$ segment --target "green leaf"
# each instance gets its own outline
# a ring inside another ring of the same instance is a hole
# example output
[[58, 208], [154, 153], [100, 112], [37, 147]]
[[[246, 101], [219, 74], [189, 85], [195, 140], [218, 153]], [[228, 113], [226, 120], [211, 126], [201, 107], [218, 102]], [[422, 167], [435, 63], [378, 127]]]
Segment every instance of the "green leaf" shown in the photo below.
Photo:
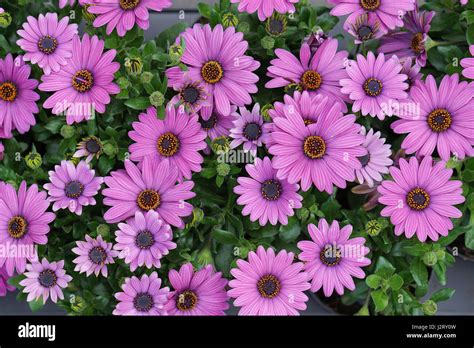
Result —
[[135, 98], [129, 99], [124, 102], [125, 105], [130, 108], [136, 110], [144, 110], [151, 105], [148, 97], [139, 97]]
[[396, 274], [395, 274], [391, 276], [388, 283], [391, 289], [396, 291], [400, 289], [403, 285], [404, 281], [402, 277], [400, 275]]
[[197, 7], [200, 15], [205, 18], [210, 18], [212, 9], [210, 5], [205, 3], [199, 2], [201, 3], [198, 3]]
[[232, 245], [236, 245], [240, 242], [239, 241], [236, 236], [232, 233], [231, 232], [220, 229], [214, 229], [213, 234], [214, 239], [223, 244]]
[[44, 307], [44, 305], [42, 297], [35, 300], [28, 302], [30, 308], [32, 312], [36, 312], [40, 310]]
[[449, 300], [454, 295], [455, 291], [454, 289], [449, 288], [445, 288], [437, 291], [431, 295], [430, 299], [435, 302], [439, 302]]
[[427, 268], [424, 263], [420, 260], [416, 260], [410, 264], [410, 272], [417, 285], [423, 285], [427, 283], [428, 281], [428, 273]]
[[387, 294], [380, 289], [381, 290], [376, 290], [371, 292], [371, 297], [376, 307], [375, 309], [378, 313], [379, 312], [383, 311], [387, 306], [389, 302], [389, 298]]
[[438, 262], [433, 268], [433, 270], [440, 284], [444, 286], [445, 284], [446, 286], [446, 266], [444, 263], [440, 262]]
[[291, 217], [288, 221], [288, 225], [282, 225], [279, 229], [279, 238], [283, 241], [287, 243], [295, 241], [301, 233], [301, 229], [300, 224], [297, 218], [295, 217]]
[[387, 259], [382, 256], [380, 256], [377, 262], [376, 266], [375, 273], [385, 279], [387, 279], [394, 273], [395, 269], [395, 268]]
[[180, 22], [175, 24], [161, 33], [157, 38], [156, 40], [157, 46], [167, 49], [168, 45], [169, 45], [173, 44], [178, 36], [179, 35], [188, 27], [187, 23]]
[[466, 232], [465, 237], [465, 246], [470, 249], [473, 250], [474, 250], [474, 226], [470, 226], [470, 229]]
[[469, 45], [473, 45], [474, 43], [474, 24], [472, 24], [468, 26], [466, 33], [466, 38]]
[[365, 281], [368, 286], [373, 289], [376, 289], [380, 287], [382, 283], [383, 279], [383, 278], [375, 274], [372, 274], [368, 276]]

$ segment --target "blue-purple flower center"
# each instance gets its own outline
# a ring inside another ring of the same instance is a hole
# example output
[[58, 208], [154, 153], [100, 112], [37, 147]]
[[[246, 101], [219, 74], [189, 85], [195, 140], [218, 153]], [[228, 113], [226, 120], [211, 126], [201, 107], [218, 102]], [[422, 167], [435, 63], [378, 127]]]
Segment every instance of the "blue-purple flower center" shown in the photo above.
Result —
[[38, 49], [43, 53], [47, 55], [54, 53], [58, 45], [58, 41], [54, 38], [48, 35], [41, 37], [37, 45], [38, 45]]
[[140, 293], [135, 296], [135, 297], [133, 301], [133, 304], [136, 310], [140, 312], [146, 312], [150, 311], [153, 307], [154, 305], [154, 301], [152, 296], [148, 293]]
[[337, 265], [341, 262], [342, 258], [342, 254], [341, 249], [335, 246], [331, 245], [326, 245], [320, 252], [320, 258], [321, 262], [327, 266], [332, 267]]
[[444, 109], [436, 109], [430, 113], [427, 118], [427, 120], [428, 124], [433, 131], [438, 133], [443, 132], [450, 128], [450, 127], [452, 123], [452, 116], [450, 112], [448, 110]]
[[166, 157], [170, 157], [176, 154], [178, 151], [180, 147], [180, 142], [177, 136], [170, 132], [166, 132], [168, 133], [163, 134], [158, 138], [157, 145], [158, 152], [163, 156]]
[[381, 81], [378, 79], [374, 78], [370, 78], [365, 81], [363, 88], [367, 96], [374, 97], [375, 97], [381, 94], [383, 89], [383, 85]]
[[184, 311], [191, 310], [195, 308], [197, 304], [198, 300], [196, 293], [190, 290], [185, 290], [178, 294], [176, 298], [176, 305], [179, 310]]
[[50, 288], [54, 287], [57, 283], [57, 277], [54, 271], [47, 269], [40, 272], [38, 279], [40, 285], [46, 288]]
[[4, 101], [8, 102], [12, 102], [16, 99], [17, 95], [17, 88], [16, 86], [13, 82], [7, 81], [0, 84], [0, 98]]
[[84, 190], [84, 186], [79, 181], [75, 180], [73, 180], [66, 184], [64, 190], [65, 194], [68, 198], [75, 199], [76, 199], [81, 196]]
[[143, 210], [147, 211], [157, 209], [161, 203], [161, 201], [160, 196], [158, 192], [154, 190], [144, 190], [138, 195], [137, 199], [137, 203], [139, 207]]
[[312, 70], [308, 70], [302, 75], [301, 80], [302, 87], [306, 90], [314, 91], [315, 90], [319, 89], [322, 83], [322, 78], [320, 74], [316, 71]]
[[321, 158], [325, 155], [326, 151], [326, 144], [324, 140], [319, 136], [315, 135], [311, 135], [313, 136], [309, 136], [304, 140], [303, 145], [303, 151], [305, 155], [305, 156], [311, 159], [317, 159]]
[[280, 293], [281, 289], [281, 284], [277, 277], [271, 274], [267, 274], [267, 275], [262, 276], [257, 283], [257, 289], [262, 297], [271, 299], [275, 297]]
[[208, 131], [212, 129], [216, 126], [217, 122], [217, 116], [213, 114], [210, 117], [208, 120], [204, 120], [201, 116], [199, 119], [200, 124], [202, 129]]
[[287, 23], [285, 16], [278, 13], [274, 13], [272, 16], [267, 19], [266, 26], [267, 33], [271, 35], [272, 36], [277, 37], [281, 35], [286, 31]]
[[362, 167], [365, 167], [370, 161], [370, 154], [368, 154], [361, 157], [358, 157], [359, 162], [361, 163]]
[[246, 139], [250, 141], [253, 141], [258, 140], [262, 133], [261, 127], [258, 123], [252, 122], [248, 123], [247, 123], [243, 129], [243, 134]]
[[204, 81], [210, 84], [215, 84], [219, 82], [223, 77], [223, 75], [224, 75], [222, 66], [219, 62], [215, 61], [209, 61], [205, 63], [201, 69], [201, 75]]
[[19, 216], [14, 216], [9, 220], [8, 227], [7, 229], [10, 236], [15, 239], [21, 239], [27, 232], [27, 223], [25, 219], [23, 217]]
[[86, 150], [91, 154], [96, 154], [102, 151], [102, 146], [98, 139], [94, 137], [92, 137], [87, 140], [86, 139], [85, 146]]
[[120, 0], [119, 3], [120, 7], [124, 10], [132, 10], [136, 8], [140, 3], [140, 0]]
[[182, 90], [181, 96], [182, 100], [186, 103], [188, 103], [194, 105], [200, 98], [201, 94], [200, 90], [195, 86], [191, 85], [186, 87]]
[[430, 197], [429, 195], [424, 189], [420, 188], [415, 188], [408, 192], [408, 193], [406, 197], [406, 201], [408, 205], [411, 209], [419, 211], [425, 209], [429, 206], [430, 202]]
[[373, 11], [377, 10], [380, 6], [381, 5], [380, 0], [360, 0], [360, 4], [363, 9], [367, 11]]
[[155, 241], [153, 234], [149, 231], [147, 230], [143, 230], [138, 233], [135, 238], [135, 243], [138, 248], [143, 249], [149, 249], [154, 245]]
[[277, 180], [270, 179], [263, 182], [261, 186], [261, 193], [264, 199], [271, 201], [274, 201], [278, 199], [281, 195], [282, 191], [282, 187], [281, 183]]
[[362, 26], [358, 27], [357, 32], [358, 37], [361, 41], [365, 41], [368, 40], [373, 37], [374, 33], [373, 29], [371, 26], [367, 25], [360, 25]]
[[83, 69], [76, 72], [72, 79], [72, 85], [75, 90], [82, 93], [89, 91], [93, 86], [94, 82], [93, 74], [90, 71]]
[[97, 265], [101, 265], [105, 263], [107, 256], [107, 254], [104, 248], [98, 246], [93, 248], [89, 251], [89, 258], [91, 262]]

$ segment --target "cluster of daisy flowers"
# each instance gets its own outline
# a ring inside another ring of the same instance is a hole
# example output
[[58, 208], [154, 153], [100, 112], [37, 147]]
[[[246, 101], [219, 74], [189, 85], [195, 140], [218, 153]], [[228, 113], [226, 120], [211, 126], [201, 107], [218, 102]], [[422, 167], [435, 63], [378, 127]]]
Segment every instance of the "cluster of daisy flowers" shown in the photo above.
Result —
[[[355, 289], [354, 278], [364, 279], [364, 268], [371, 263], [364, 237], [351, 238], [352, 226], [322, 219], [307, 226], [308, 237], [296, 244], [300, 254], [259, 246], [244, 259], [237, 259], [230, 282], [210, 265], [196, 270], [190, 262], [168, 272], [168, 287], [157, 273], [165, 256], [176, 247], [172, 230], [186, 227], [183, 218], [192, 214], [193, 175], [200, 172], [210, 150], [207, 141], [230, 137], [230, 149], [241, 148], [254, 158], [233, 188], [243, 215], [262, 226], [285, 224], [303, 204], [303, 193], [313, 188], [331, 194], [353, 182], [377, 188], [382, 217], [389, 217], [396, 234], [426, 242], [447, 235], [454, 226], [451, 219], [462, 217], [455, 205], [464, 203], [460, 181], [452, 180], [453, 172], [445, 166], [452, 155], [461, 160], [474, 154], [474, 84], [461, 80], [457, 74], [446, 75], [438, 85], [433, 75], [423, 78], [419, 71], [427, 63], [426, 43], [434, 13], [419, 10], [415, 0], [329, 0], [334, 6], [330, 14], [337, 16], [349, 15], [343, 26], [358, 44], [378, 38], [382, 42], [377, 53], [358, 54], [351, 60], [335, 38], [321, 36], [316, 43], [303, 41], [297, 55], [279, 48], [266, 70], [268, 90], [296, 86], [296, 91], [275, 102], [266, 117], [251, 96], [258, 92], [260, 62], [248, 55], [248, 43], [236, 28], [196, 24], [179, 35], [175, 44], [184, 43], [179, 66], [167, 68], [168, 87], [176, 93], [165, 109], [165, 119], [159, 119], [154, 106], [139, 115], [129, 131], [129, 157], [121, 168], [102, 178], [96, 175], [92, 162], [103, 150], [98, 138], [85, 138], [74, 155], [81, 161], [61, 161], [50, 173], [44, 189], [22, 182], [18, 188], [0, 181], [0, 244], [33, 247], [47, 244], [50, 225], [59, 209], [80, 216], [86, 207], [95, 205], [99, 191], [107, 208], [103, 217], [108, 224], [118, 224], [113, 242], [87, 235], [72, 248], [74, 271], [85, 276], [108, 277], [108, 265], [123, 261], [132, 271], [149, 270], [148, 274], [127, 278], [116, 295], [115, 315], [224, 315], [232, 298], [241, 315], [297, 315], [306, 309], [306, 291], [322, 291], [326, 297]], [[113, 96], [121, 91], [113, 77], [120, 68], [115, 50], [105, 50], [102, 38], [78, 33], [78, 26], [52, 12], [24, 22], [17, 43], [25, 55], [0, 59], [0, 138], [11, 138], [15, 130], [22, 135], [36, 124], [38, 90], [49, 93], [42, 107], [66, 118], [67, 124], [86, 122], [98, 113], [104, 114]], [[50, 261], [32, 254], [0, 257], [0, 296], [11, 289], [4, 281], [15, 274], [25, 275], [20, 283], [29, 300], [61, 300], [72, 277], [65, 272], [64, 260]], [[93, 27], [106, 27], [106, 33], [123, 36], [135, 26], [149, 28], [149, 10], [160, 11], [171, 6], [171, 0], [79, 0], [95, 17]], [[401, 146], [410, 157], [393, 164], [391, 146], [377, 129], [368, 129], [356, 122], [359, 117], [398, 118], [391, 126], [395, 134], [407, 134]], [[299, 0], [231, 0], [241, 12], [256, 13], [261, 22], [276, 13], [293, 13]], [[461, 61], [465, 78], [474, 78], [472, 57]], [[31, 78], [31, 64], [35, 64], [44, 71], [40, 82]], [[74, 5], [75, 0], [60, 1], [60, 6]], [[417, 106], [403, 109], [400, 105]]]

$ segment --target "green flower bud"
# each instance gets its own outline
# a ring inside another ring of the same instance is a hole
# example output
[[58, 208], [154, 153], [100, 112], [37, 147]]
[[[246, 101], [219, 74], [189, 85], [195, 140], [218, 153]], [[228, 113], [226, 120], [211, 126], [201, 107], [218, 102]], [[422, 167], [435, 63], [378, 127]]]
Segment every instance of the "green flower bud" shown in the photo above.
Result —
[[0, 28], [6, 28], [11, 24], [12, 20], [10, 13], [6, 12], [2, 9], [0, 7]]
[[250, 27], [249, 23], [245, 22], [240, 22], [242, 23], [239, 23], [238, 27], [238, 31], [243, 32], [241, 33], [246, 34], [250, 32]]
[[31, 152], [25, 157], [25, 161], [28, 167], [32, 169], [38, 169], [42, 164], [42, 159], [41, 155], [36, 152]]
[[299, 210], [300, 214], [301, 220], [305, 220], [308, 219], [309, 215], [310, 215], [310, 211], [306, 208], [302, 208]]
[[237, 16], [232, 13], [225, 13], [223, 16], [222, 23], [225, 28], [231, 27], [232, 26], [236, 28], [239, 23]]
[[426, 266], [433, 266], [437, 263], [438, 259], [435, 252], [428, 252], [423, 255], [423, 261]]
[[70, 300], [72, 310], [77, 313], [81, 313], [86, 307], [86, 303], [84, 299], [83, 298], [79, 296], [75, 296], [74, 298]]
[[219, 163], [216, 168], [218, 175], [222, 176], [226, 177], [225, 176], [229, 175], [230, 171], [231, 168], [229, 164], [225, 163]]
[[365, 229], [368, 235], [372, 236], [376, 236], [381, 232], [382, 228], [381, 224], [377, 221], [379, 220], [371, 220], [366, 224]]
[[147, 83], [151, 83], [152, 80], [154, 75], [150, 72], [143, 72], [143, 74], [141, 76], [141, 82], [145, 84]]
[[437, 303], [431, 300], [427, 300], [426, 302], [422, 304], [422, 309], [425, 315], [434, 315], [437, 313], [437, 309], [438, 309]]
[[143, 63], [141, 58], [139, 57], [127, 57], [125, 60], [124, 65], [128, 74], [134, 76], [136, 76], [142, 73], [143, 69]]
[[110, 233], [110, 227], [106, 224], [101, 224], [97, 226], [96, 230], [97, 234], [103, 237], [104, 238], [108, 237]]
[[201, 249], [197, 255], [197, 260], [200, 265], [205, 266], [211, 264], [211, 265], [214, 264], [214, 260], [210, 248], [207, 246], [202, 249]]
[[273, 49], [273, 48], [275, 44], [275, 39], [269, 36], [266, 36], [261, 39], [261, 44], [264, 49]]
[[227, 153], [230, 149], [230, 144], [229, 139], [225, 136], [220, 136], [222, 137], [215, 138], [212, 142], [212, 148], [215, 153], [220, 154]]
[[265, 104], [261, 109], [261, 113], [265, 121], [269, 121], [268, 122], [272, 120], [271, 115], [270, 117], [269, 111], [274, 109], [274, 106], [271, 104]]
[[117, 82], [121, 89], [124, 90], [131, 86], [129, 79], [123, 76], [118, 79], [117, 78]]
[[286, 94], [292, 95], [295, 91], [299, 91], [301, 92], [303, 90], [301, 86], [301, 85], [294, 83], [288, 84], [290, 85], [285, 86], [284, 90]]
[[113, 144], [108, 142], [108, 143], [105, 144], [103, 148], [103, 152], [108, 156], [110, 157], [115, 156], [118, 152], [118, 148], [114, 145]]
[[63, 125], [60, 131], [61, 136], [66, 139], [68, 139], [74, 136], [75, 134], [75, 129], [73, 126], [67, 125]]
[[169, 47], [169, 55], [173, 63], [178, 63], [181, 59], [182, 55], [184, 54], [184, 50], [183, 47], [178, 44], [174, 44]]
[[149, 98], [151, 104], [156, 107], [159, 107], [163, 105], [165, 101], [165, 97], [164, 96], [161, 92], [157, 91], [156, 91], [152, 93]]

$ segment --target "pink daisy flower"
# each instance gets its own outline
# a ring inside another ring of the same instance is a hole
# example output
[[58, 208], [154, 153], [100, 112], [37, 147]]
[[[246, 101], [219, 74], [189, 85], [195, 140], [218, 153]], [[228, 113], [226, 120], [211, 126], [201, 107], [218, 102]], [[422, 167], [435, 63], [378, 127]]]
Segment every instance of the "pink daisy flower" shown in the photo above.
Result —
[[0, 297], [4, 297], [10, 290], [10, 292], [15, 290], [15, 287], [11, 285], [8, 284], [8, 279], [9, 281], [10, 277], [7, 272], [5, 268], [6, 267], [0, 267]]
[[199, 112], [202, 107], [211, 105], [210, 99], [210, 95], [207, 90], [207, 86], [201, 81], [194, 81], [187, 77], [187, 74], [183, 73], [182, 78], [178, 82], [173, 85], [168, 84], [178, 93], [171, 99], [170, 103], [178, 107], [183, 107], [187, 113], [194, 114]]
[[154, 209], [166, 223], [180, 228], [185, 227], [181, 217], [190, 215], [193, 209], [192, 205], [184, 201], [194, 197], [195, 193], [191, 191], [194, 185], [193, 181], [187, 181], [177, 184], [178, 176], [178, 171], [176, 167], [172, 166], [166, 161], [160, 163], [145, 157], [140, 170], [132, 161], [125, 160], [125, 170], [112, 171], [111, 176], [103, 178], [108, 188], [102, 191], [104, 197], [104, 204], [111, 207], [103, 216], [108, 223], [117, 223], [135, 215], [137, 211], [147, 212]]
[[395, 232], [397, 236], [404, 233], [408, 239], [416, 235], [418, 239], [424, 243], [429, 236], [433, 241], [438, 241], [439, 235], [446, 236], [453, 227], [452, 218], [461, 218], [462, 212], [453, 206], [462, 203], [466, 200], [462, 195], [462, 181], [450, 180], [454, 171], [445, 168], [446, 162], [442, 161], [433, 164], [432, 156], [425, 156], [420, 164], [416, 157], [410, 158], [409, 162], [404, 159], [399, 160], [400, 169], [392, 166], [389, 171], [394, 181], [385, 180], [378, 188], [380, 195], [378, 202], [387, 206], [381, 211], [381, 216], [390, 217], [391, 223], [395, 225]]
[[[242, 106], [252, 103], [251, 93], [256, 93], [259, 77], [252, 72], [259, 68], [261, 64], [245, 54], [248, 47], [248, 42], [243, 40], [243, 34], [235, 31], [235, 27], [230, 27], [224, 30], [221, 24], [216, 25], [213, 29], [208, 25], [195, 24], [192, 28], [188, 28], [181, 36], [185, 43], [185, 51], [180, 61], [188, 66], [188, 74], [191, 79], [197, 81], [203, 81], [212, 97], [213, 103], [219, 112], [224, 115], [230, 115], [231, 105]], [[175, 76], [179, 73], [180, 67], [174, 67], [167, 70], [166, 76]]]
[[158, 119], [155, 107], [148, 108], [146, 113], [139, 114], [139, 122], [132, 122], [133, 130], [129, 132], [129, 137], [136, 142], [129, 147], [131, 161], [142, 161], [145, 157], [149, 157], [154, 161], [159, 163], [163, 161], [169, 162], [172, 167], [178, 168], [180, 177], [191, 179], [193, 172], [200, 172], [203, 158], [198, 152], [206, 148], [205, 138], [207, 134], [202, 130], [196, 114], [189, 115], [182, 109], [177, 109], [170, 103], [166, 108], [166, 115], [164, 120]]
[[228, 281], [222, 277], [222, 272], [215, 272], [212, 266], [208, 265], [194, 273], [192, 263], [187, 263], [182, 265], [179, 271], [174, 270], [170, 270], [168, 277], [174, 291], [171, 291], [168, 297], [168, 301], [165, 307], [169, 315], [178, 316], [191, 316], [195, 315], [208, 316], [223, 316], [229, 307], [228, 301], [229, 297], [226, 292], [226, 288]]
[[97, 203], [94, 197], [98, 192], [103, 181], [103, 177], [95, 177], [95, 170], [90, 169], [86, 162], [80, 161], [76, 167], [72, 161], [62, 161], [60, 166], [58, 165], [55, 166], [55, 171], [49, 171], [49, 177], [50, 183], [45, 184], [44, 187], [48, 192], [49, 196], [48, 200], [53, 203], [53, 211], [68, 208], [70, 212], [78, 215], [82, 215], [83, 206], [94, 205]]
[[29, 79], [31, 72], [30, 66], [25, 64], [20, 55], [14, 60], [10, 53], [4, 59], [0, 59], [0, 132], [3, 138], [8, 138], [12, 137], [12, 130], [16, 130], [21, 134], [28, 132], [31, 126], [35, 126], [36, 122], [34, 115], [39, 112], [36, 102], [40, 97], [34, 90], [38, 85], [38, 81], [33, 79]]
[[271, 129], [271, 125], [264, 122], [264, 120], [260, 113], [260, 106], [257, 102], [254, 106], [252, 110], [250, 111], [243, 107], [239, 107], [240, 114], [236, 112], [237, 113], [231, 114], [234, 116], [233, 127], [230, 132], [230, 137], [234, 139], [230, 145], [232, 149], [236, 148], [242, 144], [243, 146], [244, 152], [250, 152], [255, 157], [257, 153], [257, 149], [265, 143], [269, 137], [269, 132]]
[[167, 311], [164, 307], [168, 299], [169, 289], [168, 287], [161, 288], [163, 282], [154, 271], [149, 277], [146, 273], [140, 279], [134, 276], [131, 278], [127, 278], [122, 286], [123, 291], [115, 294], [114, 296], [119, 302], [113, 312], [113, 315], [134, 316], [158, 316], [167, 315]]
[[250, 164], [246, 164], [246, 169], [250, 177], [239, 177], [237, 180], [239, 184], [234, 188], [234, 192], [238, 195], [237, 204], [244, 205], [242, 212], [244, 216], [250, 215], [251, 222], [258, 219], [261, 226], [265, 226], [268, 220], [272, 225], [276, 225], [278, 221], [285, 226], [288, 222], [288, 216], [294, 216], [294, 210], [302, 207], [302, 201], [303, 197], [297, 194], [300, 185], [294, 184], [289, 184], [287, 180], [277, 178], [277, 172], [272, 166], [271, 160], [266, 156], [263, 160], [256, 158], [254, 165]]
[[361, 184], [365, 183], [370, 187], [374, 187], [375, 182], [381, 182], [383, 179], [381, 174], [386, 174], [390, 171], [388, 169], [393, 163], [391, 158], [392, 153], [390, 144], [385, 144], [386, 139], [381, 137], [381, 132], [374, 132], [373, 128], [368, 131], [362, 125], [361, 128], [360, 133], [365, 136], [365, 140], [362, 146], [366, 148], [368, 152], [367, 155], [358, 158], [363, 168], [356, 170], [357, 181]]
[[231, 273], [235, 278], [228, 283], [231, 288], [228, 292], [229, 296], [235, 298], [234, 306], [241, 307], [238, 315], [276, 315], [280, 316], [299, 315], [299, 311], [305, 311], [308, 298], [303, 292], [310, 288], [309, 279], [309, 274], [303, 271], [304, 264], [300, 262], [294, 262], [294, 253], [282, 250], [276, 255], [272, 248], [265, 249], [260, 245], [256, 252], [249, 252], [247, 262], [241, 259], [237, 260], [237, 268], [232, 269]]
[[381, 120], [385, 119], [385, 116], [393, 116], [394, 111], [392, 105], [395, 102], [406, 99], [408, 96], [406, 92], [408, 85], [405, 81], [407, 80], [407, 75], [401, 74], [402, 66], [395, 56], [386, 60], [384, 54], [380, 53], [377, 57], [369, 50], [367, 58], [361, 55], [357, 55], [357, 61], [351, 60], [346, 69], [350, 78], [345, 78], [340, 81], [342, 87], [341, 91], [349, 96], [350, 99], [354, 101], [352, 111], [357, 112], [361, 111], [364, 116], [369, 115], [373, 117], [377, 117]]
[[41, 91], [56, 92], [44, 102], [43, 107], [47, 109], [52, 109], [52, 113], [57, 115], [65, 113], [68, 124], [90, 119], [96, 111], [103, 114], [106, 110], [106, 105], [110, 104], [110, 95], [119, 93], [121, 88], [113, 82], [115, 73], [119, 70], [120, 64], [113, 61], [116, 54], [116, 50], [109, 50], [104, 53], [104, 41], [95, 36], [91, 38], [85, 33], [82, 40], [76, 35], [73, 39], [73, 55], [61, 69], [57, 72], [42, 76], [42, 83], [38, 86]]
[[109, 36], [115, 28], [117, 31], [118, 35], [122, 37], [137, 24], [141, 29], [146, 30], [149, 28], [149, 10], [160, 12], [164, 9], [172, 6], [172, 0], [102, 0], [87, 9], [89, 12], [98, 16], [93, 23], [94, 27], [100, 27], [107, 24], [106, 32]]
[[271, 17], [274, 12], [275, 11], [282, 14], [291, 13], [295, 13], [295, 8], [294, 4], [298, 3], [300, 0], [231, 0], [231, 3], [238, 3], [238, 12], [246, 12], [252, 14], [258, 11], [258, 17], [261, 22], [270, 17]]
[[365, 278], [365, 273], [361, 268], [368, 265], [372, 262], [365, 257], [370, 251], [365, 245], [365, 239], [361, 237], [349, 239], [352, 232], [352, 225], [347, 225], [340, 229], [339, 224], [336, 220], [329, 226], [325, 219], [320, 219], [318, 227], [313, 224], [308, 224], [308, 230], [311, 240], [309, 241], [300, 241], [297, 245], [300, 250], [299, 259], [304, 262], [304, 268], [311, 278], [311, 291], [316, 292], [322, 288], [325, 296], [328, 297], [332, 295], [335, 290], [339, 295], [343, 295], [345, 287], [353, 292], [355, 286], [352, 276], [361, 279]]
[[9, 275], [13, 275], [15, 269], [18, 274], [22, 274], [25, 270], [27, 260], [32, 261], [37, 261], [37, 255], [34, 245], [46, 245], [48, 240], [47, 235], [50, 230], [48, 224], [55, 219], [55, 214], [45, 211], [50, 207], [45, 192], [39, 192], [36, 184], [29, 187], [28, 190], [25, 180], [20, 185], [18, 192], [9, 184], [2, 184], [0, 200], [0, 244], [10, 248], [22, 248], [26, 250], [19, 255], [5, 255], [4, 252], [0, 258], [0, 267], [5, 266]]
[[368, 12], [360, 15], [356, 18], [354, 23], [345, 22], [344, 29], [351, 35], [355, 38], [355, 44], [361, 44], [364, 42], [382, 37], [384, 34], [382, 30], [380, 30], [380, 22], [375, 14]]
[[366, 12], [373, 13], [378, 19], [381, 25], [381, 29], [386, 33], [389, 29], [393, 30], [397, 27], [404, 27], [403, 18], [407, 11], [413, 11], [415, 8], [416, 0], [400, 0], [395, 2], [391, 0], [328, 0], [328, 2], [335, 5], [330, 14], [334, 16], [342, 16], [349, 15], [345, 23], [355, 23], [358, 16]]
[[407, 112], [399, 115], [401, 119], [396, 121], [392, 124], [392, 128], [396, 134], [408, 133], [401, 146], [408, 154], [415, 153], [419, 156], [427, 156], [432, 154], [436, 148], [439, 155], [444, 161], [448, 161], [451, 153], [460, 159], [474, 155], [474, 112], [474, 84], [465, 82], [459, 82], [459, 76], [455, 74], [451, 76], [446, 75], [442, 80], [438, 89], [435, 78], [430, 74], [425, 81], [418, 81], [412, 88], [410, 94], [410, 101], [414, 107], [408, 108]]
[[333, 190], [333, 185], [342, 188], [346, 188], [346, 181], [355, 181], [355, 170], [361, 169], [361, 164], [358, 158], [367, 155], [367, 150], [360, 145], [364, 142], [364, 136], [359, 134], [360, 126], [355, 123], [355, 115], [344, 116], [341, 110], [341, 104], [332, 102], [327, 97], [321, 101], [320, 112], [315, 123], [306, 125], [302, 116], [295, 110], [287, 107], [284, 109], [286, 117], [278, 117], [273, 120], [278, 129], [271, 134], [272, 142], [269, 151], [273, 156], [273, 166], [277, 171], [278, 178], [287, 179], [290, 184], [301, 182], [302, 191], [308, 191], [313, 183], [318, 190], [327, 192], [331, 194]]
[[283, 49], [276, 49], [275, 53], [278, 58], [272, 60], [267, 75], [272, 79], [264, 86], [267, 88], [278, 88], [286, 86], [293, 83], [299, 84], [302, 88], [312, 94], [321, 94], [341, 103], [346, 108], [344, 102], [349, 99], [341, 92], [341, 87], [339, 80], [346, 78], [347, 74], [345, 70], [345, 61], [348, 56], [347, 51], [337, 51], [338, 45], [338, 40], [331, 38], [327, 38], [312, 56], [309, 44], [302, 44], [300, 51], [300, 58], [295, 57], [292, 53]]
[[[231, 106], [231, 113], [228, 115], [223, 115], [218, 112], [217, 109], [210, 107], [204, 107], [199, 114], [199, 121], [202, 130], [206, 132], [209, 139], [213, 140], [219, 137], [226, 136], [230, 136], [231, 129], [234, 127], [234, 123], [239, 117], [236, 106]], [[209, 115], [206, 119], [205, 114]]]
[[76, 272], [85, 273], [88, 277], [93, 273], [97, 276], [101, 273], [104, 277], [108, 277], [108, 273], [107, 264], [114, 264], [114, 258], [118, 255], [117, 251], [112, 250], [112, 243], [108, 243], [101, 238], [103, 237], [99, 235], [96, 240], [87, 235], [85, 236], [86, 241], [77, 241], [76, 243], [77, 247], [73, 248], [72, 251], [79, 256], [72, 261], [76, 264], [75, 270]]
[[169, 253], [169, 251], [176, 248], [176, 244], [172, 242], [173, 234], [170, 226], [162, 221], [156, 211], [150, 210], [144, 214], [140, 211], [136, 212], [134, 217], [127, 220], [127, 222], [118, 224], [119, 230], [115, 232], [116, 238], [116, 242], [114, 249], [120, 251], [119, 258], [125, 260], [125, 263], [129, 264], [132, 273], [139, 267], [146, 265], [147, 269], [154, 267], [161, 268], [161, 258]]
[[50, 75], [51, 71], [58, 72], [61, 66], [67, 65], [67, 59], [72, 57], [72, 38], [78, 33], [77, 28], [77, 24], [69, 24], [69, 17], [63, 17], [59, 22], [57, 13], [47, 13], [46, 15], [40, 14], [38, 19], [31, 16], [27, 17], [27, 22], [23, 24], [23, 30], [18, 30], [17, 32], [21, 39], [17, 40], [17, 45], [27, 52], [23, 57], [23, 61], [31, 61], [32, 64], [37, 64], [43, 70], [46, 75]]
[[29, 302], [43, 298], [43, 303], [45, 303], [50, 296], [53, 302], [56, 303], [58, 299], [64, 300], [64, 295], [62, 289], [67, 288], [69, 282], [73, 279], [71, 276], [67, 275], [64, 269], [64, 260], [49, 263], [47, 259], [43, 258], [41, 262], [36, 262], [26, 265], [26, 272], [24, 272], [25, 277], [19, 284], [24, 287], [23, 292], [28, 294], [27, 301]]
[[[469, 79], [474, 79], [474, 58], [466, 58], [461, 60], [461, 66], [465, 69], [461, 72], [463, 76]], [[471, 56], [474, 56], [474, 45], [470, 45], [469, 49]]]

